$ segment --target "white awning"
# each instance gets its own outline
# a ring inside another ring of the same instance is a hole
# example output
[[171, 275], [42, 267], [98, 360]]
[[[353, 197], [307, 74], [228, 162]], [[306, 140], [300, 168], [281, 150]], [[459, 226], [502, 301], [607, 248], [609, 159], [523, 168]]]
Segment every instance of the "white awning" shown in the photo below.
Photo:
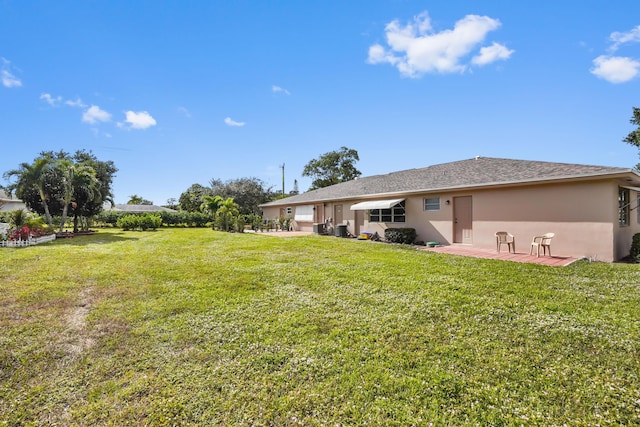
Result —
[[314, 205], [303, 205], [301, 206], [296, 206], [295, 211], [294, 220], [298, 222], [314, 222]]
[[627, 189], [638, 192], [640, 192], [640, 188], [639, 187], [623, 186], [621, 187]]
[[382, 200], [368, 201], [357, 203], [351, 206], [350, 210], [361, 210], [384, 209], [388, 209], [405, 200], [404, 198], [402, 199]]

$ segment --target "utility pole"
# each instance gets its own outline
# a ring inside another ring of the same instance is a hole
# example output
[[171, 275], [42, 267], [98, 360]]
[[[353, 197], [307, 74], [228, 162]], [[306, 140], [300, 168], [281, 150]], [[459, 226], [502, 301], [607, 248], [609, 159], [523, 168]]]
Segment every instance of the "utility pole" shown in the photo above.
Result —
[[284, 163], [280, 166], [282, 170], [282, 195], [284, 198], [285, 194], [285, 163]]

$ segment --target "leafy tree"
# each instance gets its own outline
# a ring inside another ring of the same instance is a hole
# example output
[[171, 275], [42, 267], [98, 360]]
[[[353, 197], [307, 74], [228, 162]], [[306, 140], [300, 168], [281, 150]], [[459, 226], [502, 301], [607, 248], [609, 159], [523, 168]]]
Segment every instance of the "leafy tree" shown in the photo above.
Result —
[[359, 160], [357, 151], [343, 146], [339, 151], [332, 151], [324, 154], [306, 164], [303, 170], [302, 175], [313, 179], [310, 190], [321, 188], [329, 186], [354, 179], [360, 176], [361, 172], [355, 168], [354, 163]]
[[244, 215], [261, 214], [260, 204], [267, 202], [273, 199], [274, 194], [271, 189], [271, 187], [267, 187], [263, 181], [254, 177], [249, 177], [230, 180], [223, 182], [217, 178], [210, 181], [211, 190], [211, 194], [215, 196], [219, 196], [224, 199], [232, 198], [238, 207], [240, 214]]
[[[38, 204], [42, 207], [47, 223], [53, 229], [52, 220], [49, 208], [50, 193], [46, 184], [48, 175], [50, 174], [54, 162], [51, 156], [42, 155], [34, 160], [34, 164], [24, 163], [20, 164], [19, 168], [6, 172], [3, 176], [6, 180], [16, 176], [17, 181], [8, 187], [11, 193], [14, 189], [17, 197], [22, 199], [29, 207], [35, 210]], [[34, 203], [34, 199], [28, 199], [25, 197], [29, 192], [36, 193], [39, 199], [38, 203]]]
[[[113, 203], [112, 182], [118, 170], [112, 161], [101, 161], [90, 151], [78, 150], [72, 158], [75, 163], [85, 165], [95, 169], [96, 177], [100, 184], [98, 194], [93, 194], [83, 188], [76, 188], [74, 198], [76, 202], [75, 208], [73, 208], [74, 220], [74, 232], [77, 232], [80, 219], [93, 217], [102, 211], [105, 202]], [[84, 222], [83, 229], [88, 229], [88, 223]]]
[[[62, 214], [65, 208], [74, 216], [74, 232], [78, 232], [78, 225], [81, 218], [89, 218], [99, 213], [103, 207], [103, 203], [107, 201], [113, 203], [113, 196], [111, 188], [113, 178], [118, 170], [111, 161], [100, 161], [90, 152], [79, 150], [72, 156], [63, 151], [57, 152], [42, 152], [32, 165], [25, 163], [18, 169], [4, 174], [5, 178], [18, 177], [18, 181], [8, 186], [16, 191], [16, 195], [21, 199], [34, 211], [47, 217], [47, 211]], [[28, 168], [35, 168], [43, 162], [47, 162], [46, 173], [42, 174], [40, 185], [26, 185], [26, 178], [30, 175], [26, 173]], [[87, 176], [88, 168], [94, 171], [97, 183]], [[69, 191], [73, 187], [73, 195], [69, 198]], [[84, 228], [88, 228], [88, 221], [84, 221]], [[73, 172], [71, 177], [69, 169], [73, 165]], [[42, 194], [44, 194], [46, 203], [42, 203]]]
[[100, 196], [100, 183], [96, 177], [96, 173], [93, 168], [85, 164], [74, 164], [71, 160], [65, 159], [58, 162], [57, 169], [61, 170], [62, 180], [62, 187], [63, 191], [62, 196], [63, 207], [60, 225], [60, 232], [62, 232], [68, 213], [68, 208], [71, 206], [77, 207], [77, 203], [75, 199], [76, 194], [84, 194], [88, 198], [93, 199]]
[[[633, 115], [631, 119], [630, 118], [630, 123], [636, 125], [637, 127], [635, 130], [631, 131], [623, 141], [630, 144], [640, 148], [640, 108], [633, 107]], [[636, 170], [640, 170], [640, 163], [635, 166]]]
[[175, 198], [170, 198], [166, 200], [166, 205], [163, 206], [170, 209], [178, 209], [178, 200]]
[[129, 200], [126, 204], [133, 205], [153, 205], [153, 202], [146, 199], [136, 194], [132, 195], [131, 195]]
[[203, 196], [208, 195], [210, 196], [213, 195], [210, 188], [205, 187], [200, 184], [193, 184], [184, 192], [180, 195], [179, 200], [180, 209], [190, 212], [195, 212], [199, 211], [202, 205], [203, 201]]

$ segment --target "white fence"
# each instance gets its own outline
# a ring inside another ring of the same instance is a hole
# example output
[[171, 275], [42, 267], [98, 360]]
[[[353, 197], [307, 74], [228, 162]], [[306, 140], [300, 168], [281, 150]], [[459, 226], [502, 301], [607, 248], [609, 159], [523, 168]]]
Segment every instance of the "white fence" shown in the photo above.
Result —
[[[31, 237], [27, 240], [0, 240], [0, 247], [23, 247], [35, 245], [48, 242], [55, 240], [56, 236], [55, 234], [48, 235], [39, 237]], [[5, 223], [0, 223], [0, 234], [6, 235], [8, 227], [4, 227]]]

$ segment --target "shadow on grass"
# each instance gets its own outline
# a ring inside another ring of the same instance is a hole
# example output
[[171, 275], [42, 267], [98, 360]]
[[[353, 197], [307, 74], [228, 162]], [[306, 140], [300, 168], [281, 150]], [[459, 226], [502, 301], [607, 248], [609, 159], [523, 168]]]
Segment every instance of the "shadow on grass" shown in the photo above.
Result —
[[139, 238], [131, 235], [132, 234], [124, 232], [110, 233], [103, 233], [95, 232], [97, 233], [82, 235], [76, 235], [72, 237], [64, 238], [58, 238], [51, 243], [58, 245], [81, 246], [92, 244], [107, 244], [117, 242], [139, 240]]

